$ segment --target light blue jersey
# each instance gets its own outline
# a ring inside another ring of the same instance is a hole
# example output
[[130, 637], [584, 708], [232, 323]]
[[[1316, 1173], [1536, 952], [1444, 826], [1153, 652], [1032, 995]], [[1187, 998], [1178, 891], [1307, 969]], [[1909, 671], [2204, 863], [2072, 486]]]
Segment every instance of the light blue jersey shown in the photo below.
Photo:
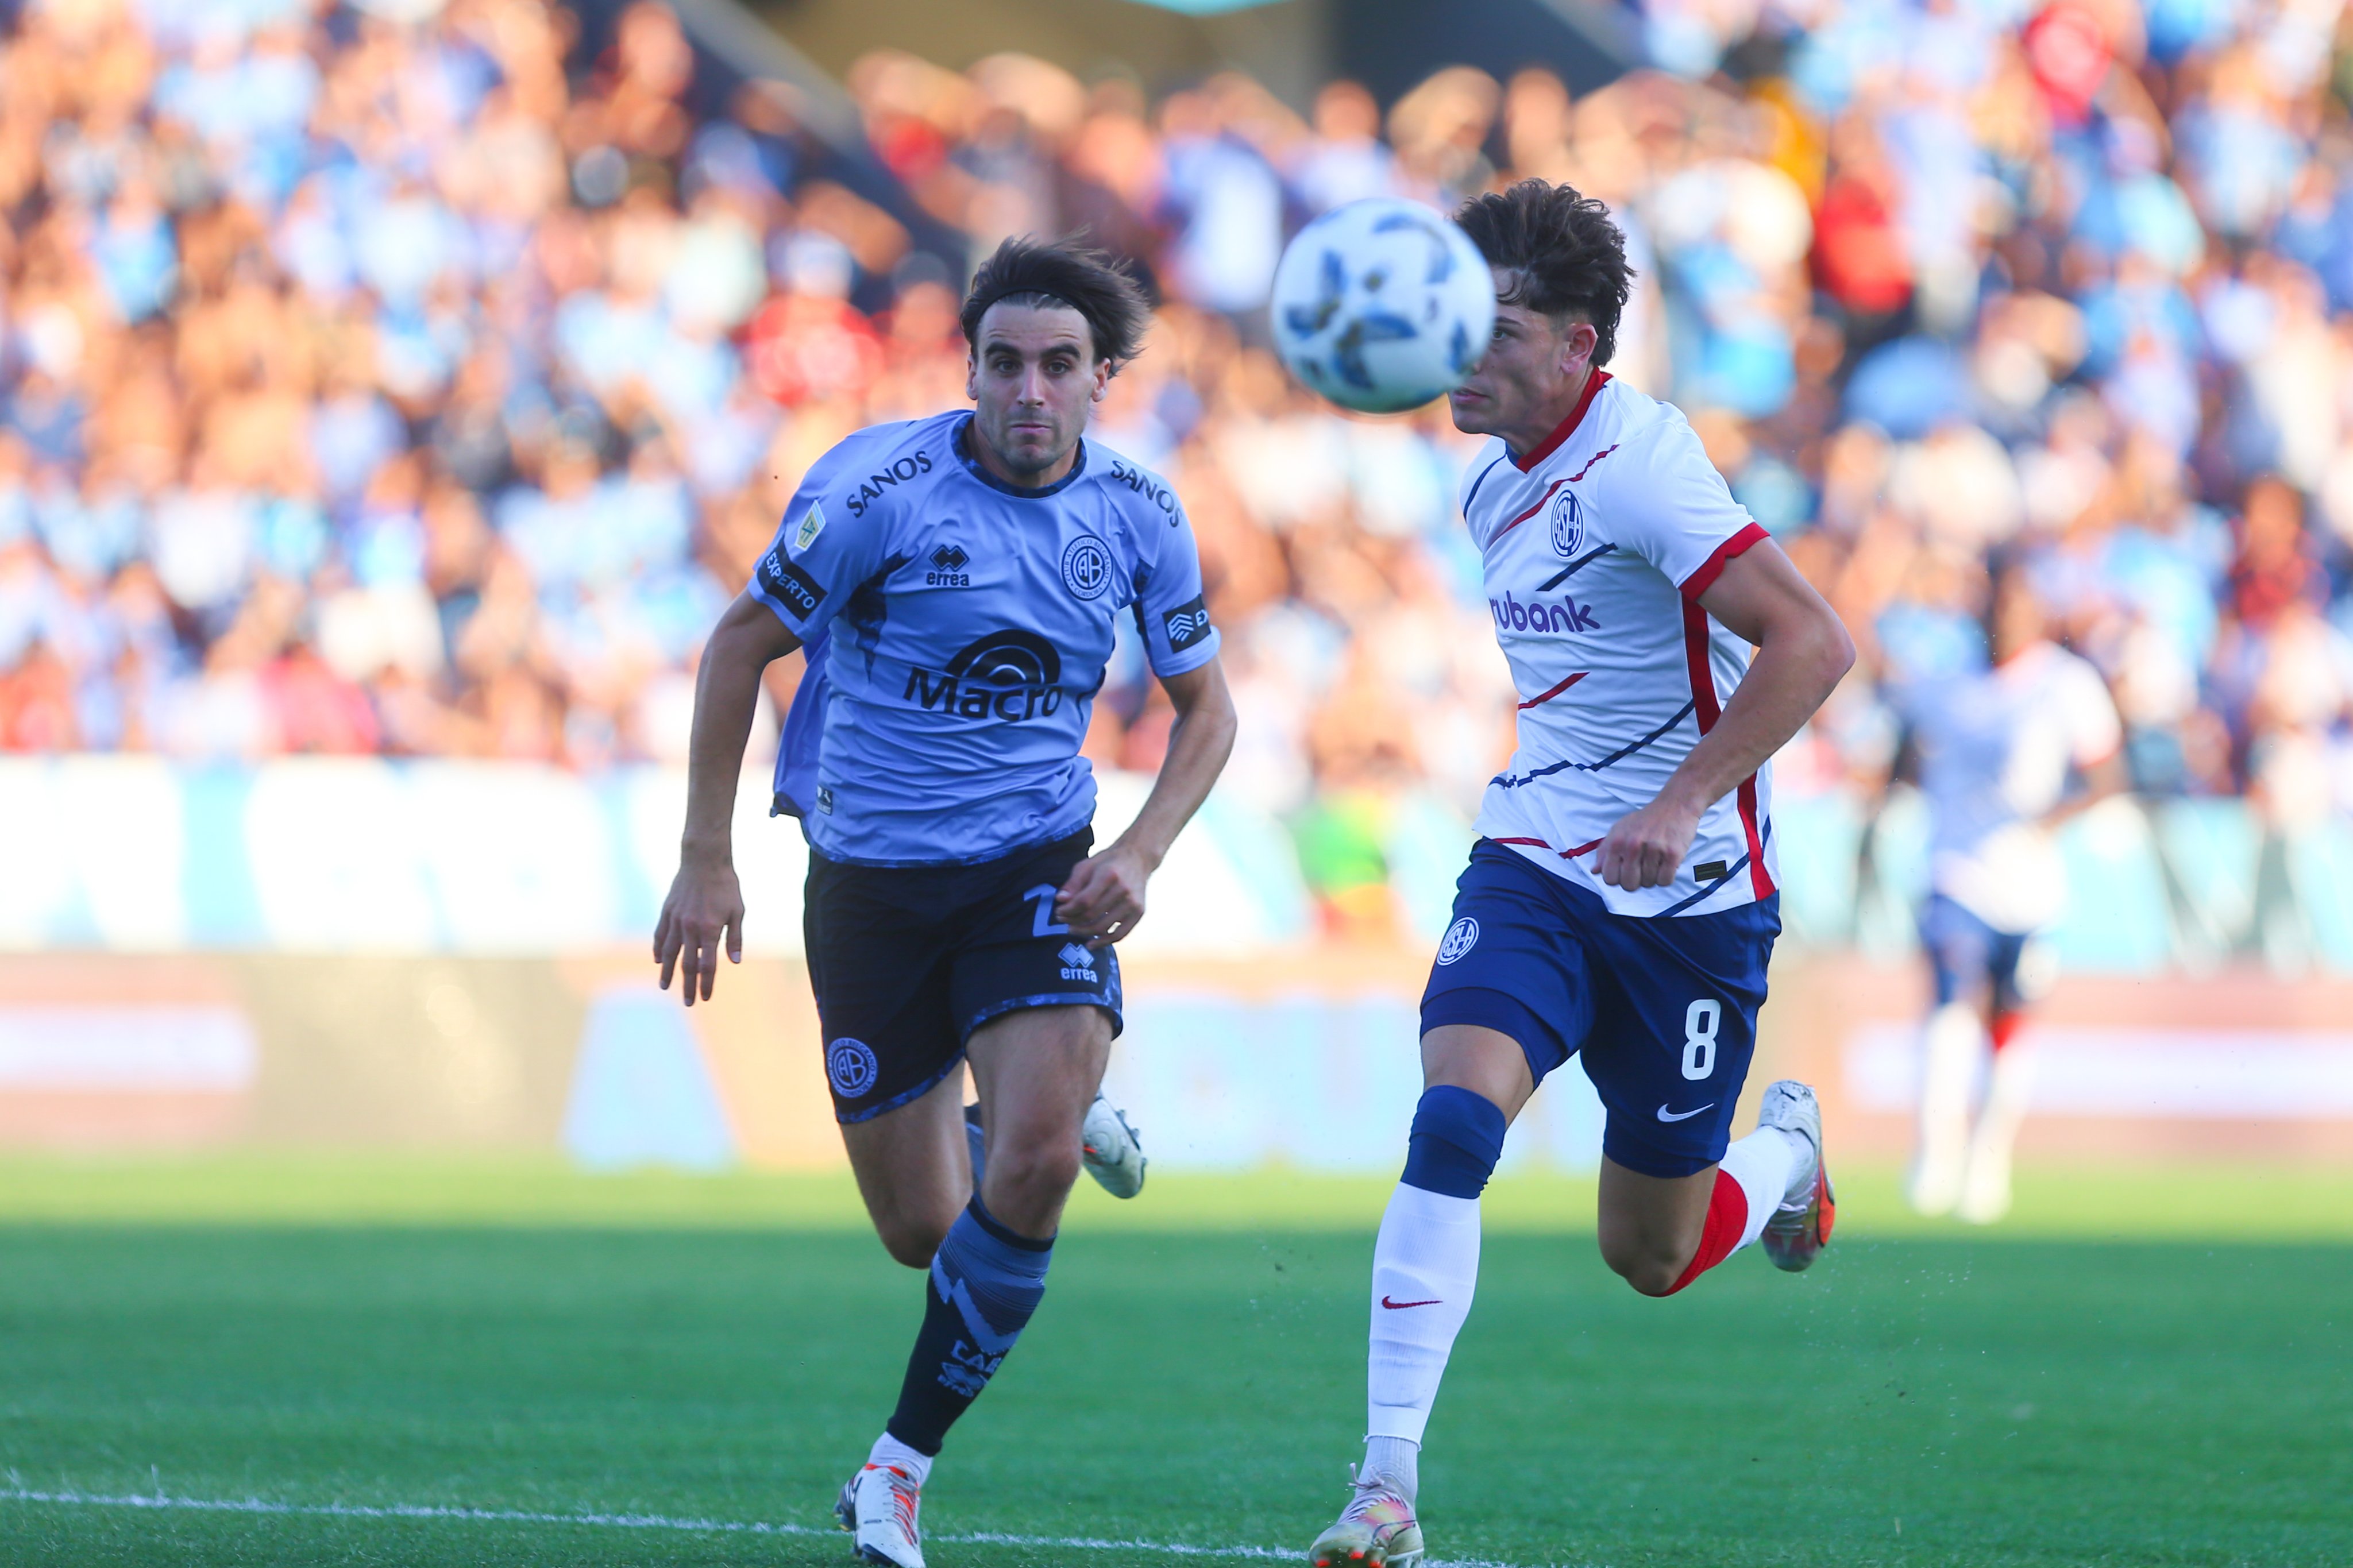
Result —
[[1114, 642], [1114, 616], [1132, 611], [1155, 674], [1175, 677], [1208, 662], [1220, 640], [1207, 614], [1195, 540], [1182, 508], [1165, 481], [1095, 443], [1082, 443], [1069, 476], [1045, 489], [1020, 490], [993, 479], [969, 453], [970, 413], [871, 427], [838, 444], [809, 470], [748, 588], [803, 639], [808, 668], [786, 722], [776, 771], [776, 811], [799, 816], [811, 847], [834, 861], [888, 866], [977, 862], [1071, 834], [1091, 822], [1096, 795], [1090, 764], [1078, 754]]

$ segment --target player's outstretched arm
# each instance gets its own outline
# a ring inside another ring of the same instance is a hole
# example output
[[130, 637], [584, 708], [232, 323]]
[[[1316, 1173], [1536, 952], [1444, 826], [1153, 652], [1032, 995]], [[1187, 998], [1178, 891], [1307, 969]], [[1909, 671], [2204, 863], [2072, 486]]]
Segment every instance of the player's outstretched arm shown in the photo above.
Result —
[[1606, 883], [1629, 889], [1672, 884], [1706, 809], [1770, 759], [1820, 706], [1854, 662], [1854, 644], [1835, 613], [1775, 544], [1764, 541], [1731, 559], [1698, 599], [1702, 609], [1759, 649], [1716, 724], [1699, 741], [1651, 804], [1622, 818], [1610, 829], [1599, 855], [1599, 874]]
[[682, 1001], [689, 1006], [712, 995], [723, 936], [729, 961], [741, 963], [744, 904], [732, 860], [732, 821], [737, 782], [755, 710], [762, 674], [768, 663], [799, 647], [799, 640], [766, 605], [744, 593], [729, 606], [707, 640], [699, 669], [689, 759], [688, 802], [680, 867], [660, 913], [652, 946], [665, 991], [683, 959]]
[[1219, 659], [1180, 675], [1161, 679], [1177, 713], [1166, 753], [1150, 794], [1134, 823], [1113, 844], [1080, 864], [1057, 896], [1055, 916], [1094, 948], [1123, 939], [1144, 915], [1145, 881], [1162, 862], [1177, 834], [1202, 804], [1231, 752], [1237, 727], [1236, 714]]

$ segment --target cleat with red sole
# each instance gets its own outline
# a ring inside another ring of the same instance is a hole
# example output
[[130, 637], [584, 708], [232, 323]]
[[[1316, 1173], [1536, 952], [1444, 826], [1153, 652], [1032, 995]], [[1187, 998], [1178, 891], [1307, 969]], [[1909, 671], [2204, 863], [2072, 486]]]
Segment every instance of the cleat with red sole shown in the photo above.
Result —
[[1779, 1080], [1767, 1087], [1757, 1125], [1776, 1127], [1804, 1141], [1810, 1155], [1793, 1173], [1788, 1196], [1763, 1227], [1760, 1241], [1772, 1262], [1784, 1271], [1798, 1272], [1810, 1268], [1830, 1239], [1835, 1224], [1835, 1196], [1823, 1155], [1820, 1107], [1811, 1088], [1794, 1080]]
[[1308, 1553], [1314, 1568], [1340, 1568], [1344, 1565], [1364, 1564], [1366, 1568], [1412, 1568], [1423, 1555], [1423, 1540], [1412, 1506], [1384, 1476], [1356, 1476], [1352, 1468], [1353, 1499], [1336, 1521], [1319, 1536]]

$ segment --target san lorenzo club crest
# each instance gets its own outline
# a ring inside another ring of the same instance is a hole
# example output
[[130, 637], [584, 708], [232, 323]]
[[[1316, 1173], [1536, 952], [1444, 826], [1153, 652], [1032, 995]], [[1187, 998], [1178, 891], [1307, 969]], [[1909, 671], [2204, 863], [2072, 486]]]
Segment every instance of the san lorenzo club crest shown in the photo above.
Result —
[[1581, 506], [1575, 494], [1564, 487], [1556, 495], [1549, 510], [1548, 520], [1551, 543], [1556, 552], [1565, 558], [1575, 556], [1582, 546], [1586, 531]]
[[1439, 948], [1436, 962], [1440, 966], [1451, 965], [1469, 952], [1477, 942], [1480, 934], [1479, 922], [1468, 915], [1457, 918], [1445, 932]]

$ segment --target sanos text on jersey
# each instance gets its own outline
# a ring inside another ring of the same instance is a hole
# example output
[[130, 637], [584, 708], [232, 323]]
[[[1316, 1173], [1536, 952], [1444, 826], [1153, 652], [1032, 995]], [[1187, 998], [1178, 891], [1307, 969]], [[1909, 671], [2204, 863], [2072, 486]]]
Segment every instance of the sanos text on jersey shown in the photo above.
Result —
[[1114, 458], [1111, 464], [1111, 477], [1136, 492], [1148, 497], [1167, 516], [1172, 528], [1178, 521], [1178, 515], [1176, 500], [1171, 490], [1134, 466]]
[[1576, 632], [1599, 629], [1591, 607], [1577, 604], [1573, 597], [1564, 595], [1558, 604], [1548, 604], [1541, 600], [1518, 601], [1507, 590], [1502, 600], [1489, 599], [1491, 611], [1499, 630], [1538, 632]]
[[881, 499], [885, 488], [909, 481], [931, 471], [934, 465], [930, 452], [920, 450], [909, 456], [900, 458], [886, 469], [869, 474], [847, 500], [848, 512], [854, 518], [860, 518], [870, 502]]

